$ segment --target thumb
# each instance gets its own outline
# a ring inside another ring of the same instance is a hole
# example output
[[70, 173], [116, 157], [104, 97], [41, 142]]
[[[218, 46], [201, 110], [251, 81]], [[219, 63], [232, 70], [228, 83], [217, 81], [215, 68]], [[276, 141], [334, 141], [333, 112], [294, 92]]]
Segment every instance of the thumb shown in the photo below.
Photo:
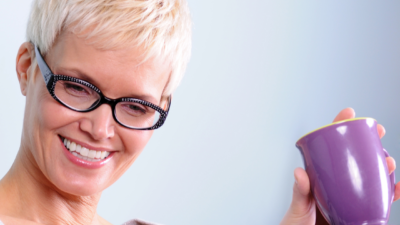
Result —
[[315, 210], [315, 205], [314, 200], [310, 192], [310, 187], [309, 178], [305, 170], [301, 168], [296, 168], [294, 172], [295, 179], [296, 181], [293, 187], [293, 193], [292, 202], [289, 209], [280, 225], [292, 225], [296, 224], [303, 225], [310, 225], [315, 224], [316, 217]]
[[293, 197], [291, 205], [291, 210], [293, 214], [293, 216], [300, 217], [307, 216], [308, 214], [312, 214], [315, 210], [315, 206], [313, 198], [310, 192], [310, 185], [309, 178], [305, 170], [301, 168], [296, 168], [294, 172], [295, 180], [295, 184], [293, 188]]

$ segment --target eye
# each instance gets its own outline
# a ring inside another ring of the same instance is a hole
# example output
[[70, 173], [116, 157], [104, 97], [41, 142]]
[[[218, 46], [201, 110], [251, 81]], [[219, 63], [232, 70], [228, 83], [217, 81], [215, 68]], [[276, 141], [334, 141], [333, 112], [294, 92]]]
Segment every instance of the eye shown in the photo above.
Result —
[[76, 96], [86, 96], [91, 95], [93, 91], [87, 87], [76, 83], [70, 82], [64, 82], [64, 88], [67, 93]]
[[130, 109], [134, 111], [139, 111], [143, 113], [147, 112], [142, 108], [136, 105], [129, 105], [129, 109]]
[[127, 103], [122, 103], [121, 102], [120, 107], [122, 107], [126, 113], [132, 116], [141, 116], [146, 115], [146, 114], [148, 111], [144, 105], [138, 103], [126, 102]]

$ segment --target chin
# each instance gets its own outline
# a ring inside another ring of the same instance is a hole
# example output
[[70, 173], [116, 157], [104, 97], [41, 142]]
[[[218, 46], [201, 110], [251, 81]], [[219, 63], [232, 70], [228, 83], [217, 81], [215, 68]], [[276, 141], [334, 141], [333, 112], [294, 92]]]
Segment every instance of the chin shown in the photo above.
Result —
[[112, 177], [113, 177], [111, 168], [107, 168], [95, 169], [91, 170], [86, 168], [81, 168], [73, 164], [63, 157], [61, 160], [55, 160], [49, 165], [45, 167], [49, 168], [43, 171], [50, 183], [56, 187], [60, 191], [69, 194], [77, 196], [90, 196], [95, 195], [102, 192], [102, 191], [113, 183]]
[[56, 178], [50, 178], [50, 182], [55, 186], [62, 192], [73, 195], [78, 196], [92, 196], [98, 194], [100, 194], [103, 190], [109, 186], [105, 184], [106, 182], [104, 178], [98, 177], [93, 178], [91, 177], [86, 177], [82, 175], [78, 174], [72, 174], [64, 174], [67, 176], [59, 176]]

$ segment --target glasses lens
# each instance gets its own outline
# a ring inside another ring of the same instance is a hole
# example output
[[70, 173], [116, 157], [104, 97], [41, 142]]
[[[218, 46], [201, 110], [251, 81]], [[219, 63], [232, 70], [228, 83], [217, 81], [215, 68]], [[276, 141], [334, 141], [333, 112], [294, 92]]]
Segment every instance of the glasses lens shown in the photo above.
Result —
[[160, 113], [156, 110], [140, 103], [134, 102], [120, 102], [115, 106], [115, 111], [116, 117], [120, 123], [133, 128], [149, 128], [156, 124], [160, 118]]
[[71, 81], [57, 80], [55, 87], [54, 92], [57, 98], [65, 104], [72, 108], [79, 110], [86, 110], [92, 107], [96, 102], [100, 100], [100, 96], [97, 92], [90, 88], [84, 85]]

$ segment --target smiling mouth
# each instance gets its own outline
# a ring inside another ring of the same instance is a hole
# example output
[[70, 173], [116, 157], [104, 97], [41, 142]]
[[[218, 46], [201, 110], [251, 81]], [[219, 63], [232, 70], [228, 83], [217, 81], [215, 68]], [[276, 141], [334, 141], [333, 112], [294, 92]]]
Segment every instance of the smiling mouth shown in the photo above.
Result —
[[73, 155], [79, 158], [87, 161], [96, 162], [101, 161], [107, 158], [110, 154], [110, 152], [106, 151], [101, 151], [91, 150], [80, 145], [63, 137], [61, 137], [62, 140], [67, 150]]

